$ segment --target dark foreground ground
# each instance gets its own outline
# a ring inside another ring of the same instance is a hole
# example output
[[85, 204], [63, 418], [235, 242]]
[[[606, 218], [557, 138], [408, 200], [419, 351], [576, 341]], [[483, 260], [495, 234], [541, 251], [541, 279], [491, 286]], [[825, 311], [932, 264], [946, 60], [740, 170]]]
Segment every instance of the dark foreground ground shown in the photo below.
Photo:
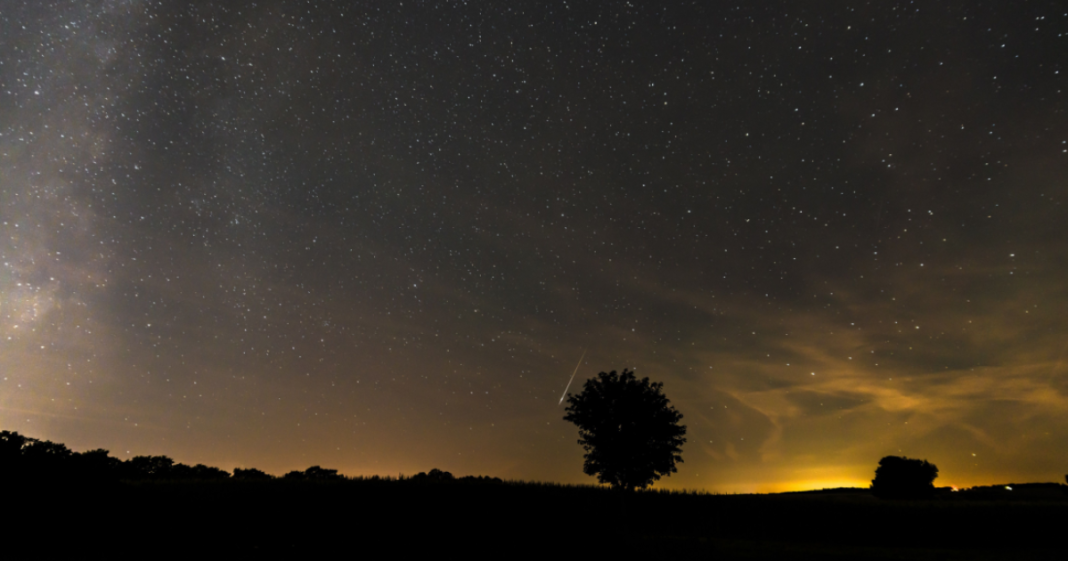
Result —
[[1061, 488], [1034, 489], [1030, 492], [948, 493], [928, 501], [881, 501], [862, 491], [772, 495], [692, 495], [657, 493], [622, 494], [595, 488], [529, 484], [420, 483], [408, 481], [228, 481], [127, 483], [88, 487], [6, 483], [2, 507], [4, 549], [20, 555], [2, 558], [56, 558], [57, 554], [117, 558], [172, 556], [267, 558], [363, 557], [372, 559], [440, 555], [474, 558], [524, 558], [549, 554], [552, 558], [627, 559], [1066, 559], [1064, 524], [1068, 521], [1068, 497]]

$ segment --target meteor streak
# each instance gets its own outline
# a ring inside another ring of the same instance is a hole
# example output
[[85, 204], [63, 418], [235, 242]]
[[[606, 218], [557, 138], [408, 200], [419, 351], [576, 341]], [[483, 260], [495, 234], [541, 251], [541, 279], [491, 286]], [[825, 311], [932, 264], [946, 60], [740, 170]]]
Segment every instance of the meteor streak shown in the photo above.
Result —
[[558, 403], [558, 407], [562, 403], [573, 380], [579, 368], [580, 367], [586, 351], [584, 350], [576, 367]]

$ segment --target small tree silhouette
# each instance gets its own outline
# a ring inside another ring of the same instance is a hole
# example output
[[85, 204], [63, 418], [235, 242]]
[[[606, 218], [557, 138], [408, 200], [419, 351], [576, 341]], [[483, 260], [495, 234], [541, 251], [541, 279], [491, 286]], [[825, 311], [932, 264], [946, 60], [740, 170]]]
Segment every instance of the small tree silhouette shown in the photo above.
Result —
[[148, 480], [165, 479], [171, 476], [174, 465], [174, 460], [166, 456], [136, 456], [124, 462], [122, 467], [124, 474], [124, 478], [134, 480]]
[[0, 479], [6, 480], [22, 477], [28, 470], [23, 455], [24, 448], [36, 440], [24, 436], [16, 432], [4, 430], [0, 432]]
[[72, 459], [73, 473], [74, 478], [83, 482], [114, 483], [118, 481], [121, 475], [122, 461], [109, 455], [109, 451], [104, 449], [96, 449], [79, 453], [75, 453]]
[[340, 480], [345, 478], [338, 474], [338, 470], [323, 468], [319, 466], [313, 466], [304, 471], [306, 479], [321, 480]]
[[189, 466], [185, 464], [177, 463], [172, 466], [167, 476], [169, 479], [190, 480], [212, 480], [225, 479], [230, 477], [229, 473], [219, 468], [198, 464], [194, 466]]
[[454, 482], [456, 479], [451, 472], [441, 470], [437, 468], [433, 468], [429, 473], [425, 472], [420, 472], [410, 478], [410, 479], [414, 481], [439, 483], [448, 482]]
[[235, 468], [233, 474], [233, 479], [262, 480], [269, 480], [275, 477], [255, 468], [249, 468], [245, 469], [239, 468]]
[[685, 442], [686, 426], [678, 424], [682, 416], [661, 392], [663, 383], [651, 383], [647, 377], [637, 381], [632, 372], [625, 369], [622, 374], [600, 372], [597, 378], [586, 381], [582, 392], [577, 395], [568, 395], [565, 419], [578, 426], [581, 439], [577, 442], [586, 450], [583, 471], [589, 475], [596, 475], [600, 482], [609, 484], [614, 488], [629, 490], [647, 487], [662, 476], [677, 472], [675, 464], [682, 462], [681, 447]]
[[930, 498], [934, 493], [933, 481], [938, 477], [938, 468], [924, 460], [912, 459], [894, 456], [888, 456], [881, 459], [871, 486], [872, 494], [879, 498], [888, 499], [915, 499]]
[[43, 480], [59, 480], [69, 476], [72, 466], [71, 462], [74, 455], [64, 444], [43, 440], [28, 438], [21, 450], [21, 465], [25, 476]]
[[287, 473], [283, 476], [283, 479], [292, 480], [313, 480], [322, 481], [345, 480], [344, 476], [338, 474], [337, 469], [327, 469], [316, 465], [310, 467], [304, 471], [295, 470]]
[[16, 432], [4, 430], [0, 432], [0, 460], [7, 461], [12, 461], [21, 456], [22, 450], [26, 443], [33, 440], [22, 435]]

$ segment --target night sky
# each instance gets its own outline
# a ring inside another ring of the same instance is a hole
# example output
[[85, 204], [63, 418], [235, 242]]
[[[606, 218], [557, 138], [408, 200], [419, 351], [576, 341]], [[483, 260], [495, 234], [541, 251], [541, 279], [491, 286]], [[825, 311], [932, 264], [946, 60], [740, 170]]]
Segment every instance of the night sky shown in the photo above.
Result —
[[119, 458], [161, 453], [188, 464], [257, 468], [277, 474], [318, 464], [351, 475], [408, 475], [433, 468], [514, 479], [585, 483], [577, 428], [564, 420], [559, 398], [584, 351], [572, 393], [600, 371], [629, 369], [658, 382], [689, 428], [679, 471], [657, 486], [738, 493], [867, 484], [885, 454], [929, 459], [941, 469], [937, 486], [1061, 480], [1068, 471], [1068, 112], [1068, 10], [1062, 2], [304, 2], [1, 1], [0, 13], [0, 427], [83, 450], [103, 447]]

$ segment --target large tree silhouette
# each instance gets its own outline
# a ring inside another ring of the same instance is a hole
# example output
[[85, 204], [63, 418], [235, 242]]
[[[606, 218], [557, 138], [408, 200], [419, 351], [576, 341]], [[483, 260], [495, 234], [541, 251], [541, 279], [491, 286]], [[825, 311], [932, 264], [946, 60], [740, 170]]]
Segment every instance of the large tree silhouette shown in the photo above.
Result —
[[621, 489], [645, 488], [661, 477], [678, 471], [674, 464], [682, 462], [681, 447], [685, 441], [686, 426], [678, 424], [683, 416], [672, 407], [661, 391], [663, 383], [651, 383], [647, 377], [637, 381], [632, 372], [625, 369], [622, 374], [600, 372], [597, 378], [587, 380], [581, 393], [567, 396], [568, 405], [564, 419], [578, 426], [581, 439], [577, 442], [586, 450], [584, 468], [584, 473], [597, 476], [599, 481]]
[[930, 498], [934, 493], [933, 481], [938, 477], [938, 468], [925, 460], [912, 459], [904, 457], [886, 456], [880, 460], [871, 488], [873, 495], [880, 498], [891, 499], [915, 499]]

